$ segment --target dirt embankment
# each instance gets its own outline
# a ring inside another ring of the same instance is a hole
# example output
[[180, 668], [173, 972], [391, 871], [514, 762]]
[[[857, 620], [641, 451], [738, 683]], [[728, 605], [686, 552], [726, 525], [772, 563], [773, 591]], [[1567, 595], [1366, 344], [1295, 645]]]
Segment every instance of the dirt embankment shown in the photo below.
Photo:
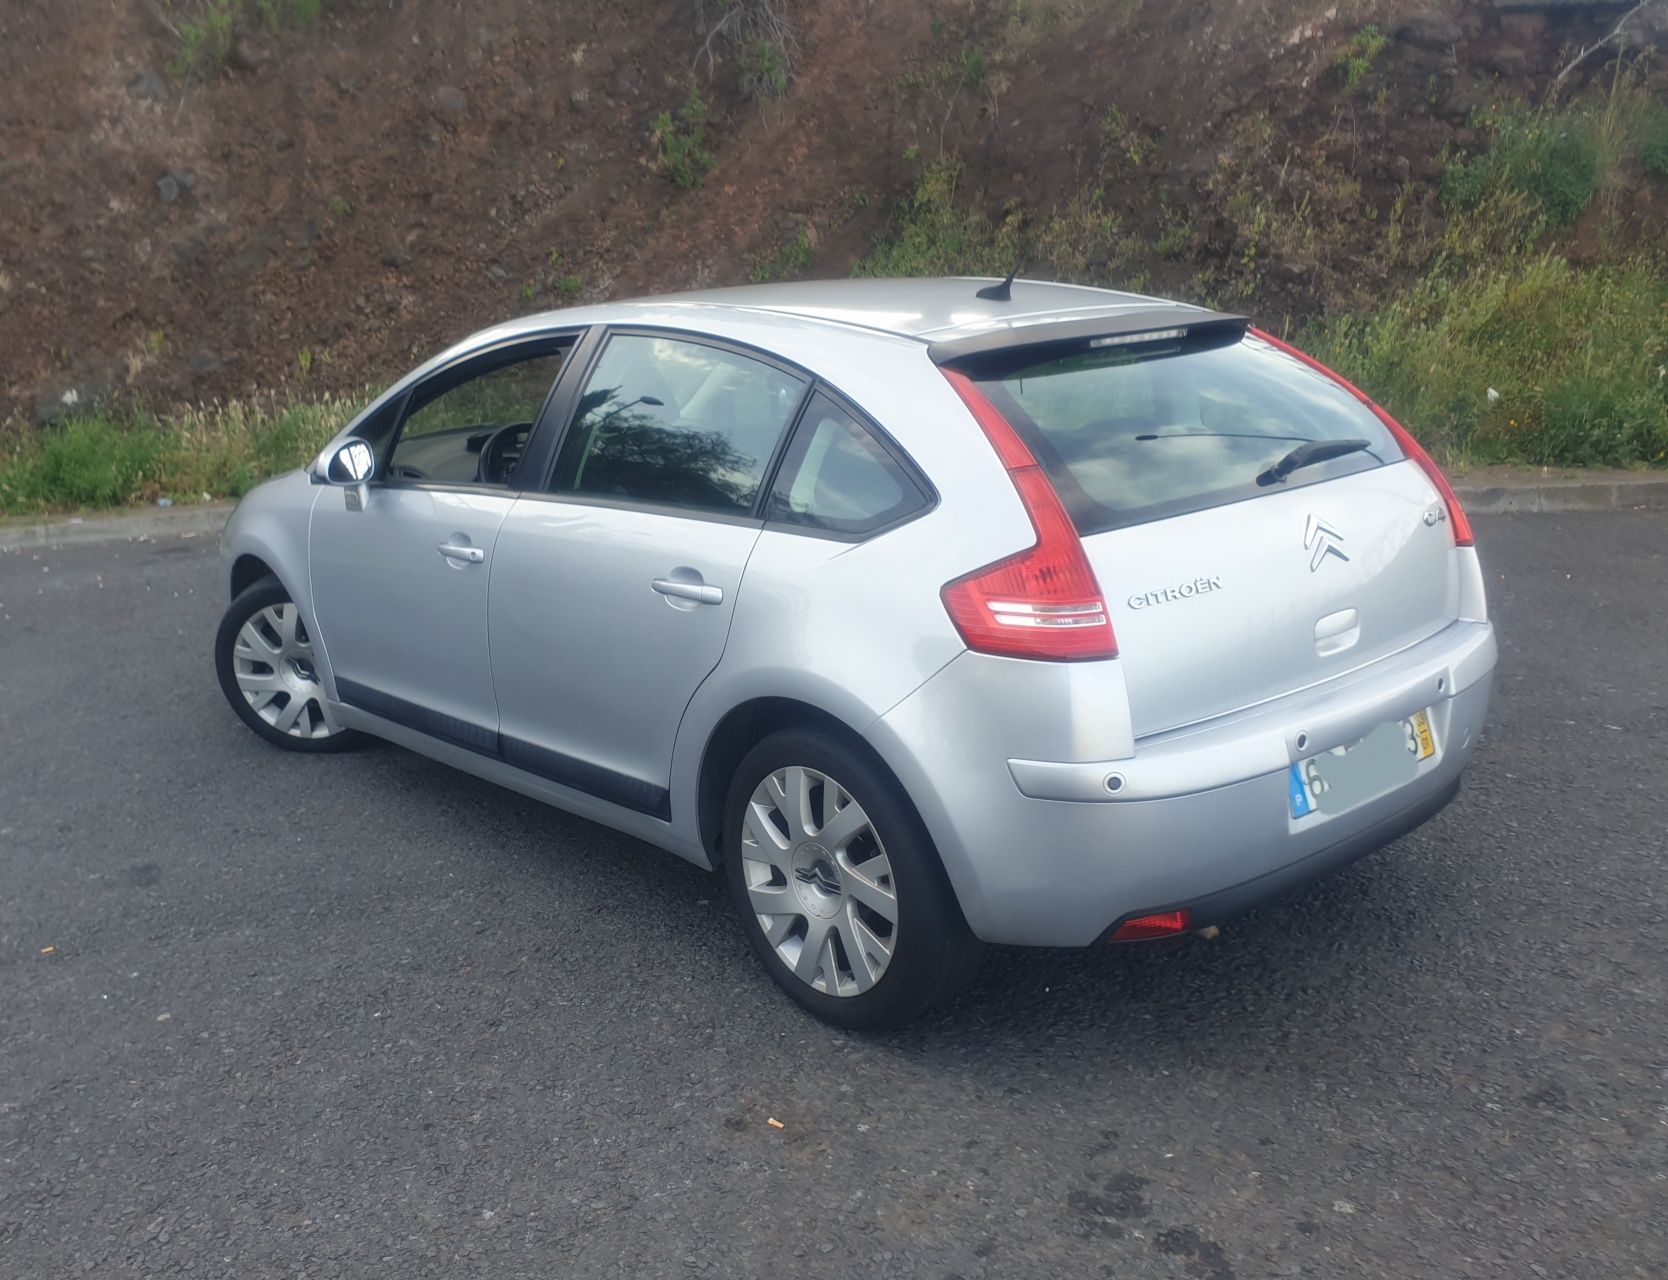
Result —
[[[738, 91], [734, 48], [705, 41], [690, 0], [325, 2], [321, 19], [301, 29], [246, 32], [226, 70], [205, 81], [178, 81], [165, 70], [179, 48], [158, 0], [24, 0], [0, 12], [0, 410], [49, 419], [71, 401], [131, 392], [166, 402], [307, 386], [339, 389], [389, 377], [443, 342], [507, 314], [585, 299], [737, 280], [803, 231], [811, 274], [845, 274], [936, 156], [959, 154], [969, 191], [991, 209], [1045, 210], [1093, 182], [1130, 235], [1129, 274], [1154, 287], [1205, 292], [1281, 314], [1306, 314], [1382, 284], [1357, 268], [1398, 198], [1405, 216], [1438, 218], [1431, 191], [1447, 148], [1468, 146], [1470, 116], [1494, 92], [1535, 93], [1576, 48], [1608, 30], [1617, 13], [1503, 14], [1489, 4], [1400, 2], [1344, 6], [1319, 0], [1032, 0], [1022, 7], [990, 0], [832, 0], [790, 6], [799, 45], [785, 96], [759, 104]], [[657, 166], [652, 121], [685, 101], [692, 77], [711, 104], [706, 141], [717, 161], [700, 186], [682, 191]], [[1281, 235], [1295, 210], [1323, 234]]]

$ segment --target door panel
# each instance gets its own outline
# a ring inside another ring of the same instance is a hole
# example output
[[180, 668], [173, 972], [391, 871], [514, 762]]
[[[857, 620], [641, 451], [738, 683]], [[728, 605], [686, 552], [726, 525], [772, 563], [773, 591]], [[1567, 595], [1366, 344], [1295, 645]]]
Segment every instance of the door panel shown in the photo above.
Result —
[[324, 492], [313, 509], [310, 543], [312, 587], [317, 627], [342, 700], [479, 750], [493, 751], [498, 712], [487, 641], [487, 591], [499, 530], [516, 499], [507, 492], [451, 492], [421, 488], [375, 486], [364, 511], [348, 511], [343, 491]]
[[504, 523], [493, 558], [489, 626], [504, 754], [513, 763], [636, 809], [664, 815], [673, 741], [692, 694], [721, 657], [744, 567], [760, 532], [755, 523], [693, 519], [671, 514], [530, 497], [517, 503]]

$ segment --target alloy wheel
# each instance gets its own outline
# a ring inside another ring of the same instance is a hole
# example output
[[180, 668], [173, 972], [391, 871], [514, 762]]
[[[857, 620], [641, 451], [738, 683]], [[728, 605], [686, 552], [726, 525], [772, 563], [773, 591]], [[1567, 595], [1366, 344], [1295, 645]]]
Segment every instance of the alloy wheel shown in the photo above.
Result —
[[281, 603], [264, 607], [250, 616], [238, 631], [233, 650], [233, 674], [239, 689], [255, 713], [277, 731], [298, 738], [323, 739], [340, 732], [327, 704], [315, 665], [312, 643], [295, 604]]
[[863, 994], [878, 984], [896, 952], [898, 909], [891, 865], [877, 830], [858, 801], [834, 779], [806, 766], [787, 766], [768, 774], [755, 788], [742, 819], [742, 871], [750, 905], [769, 945], [797, 979], [823, 994], [844, 997]]

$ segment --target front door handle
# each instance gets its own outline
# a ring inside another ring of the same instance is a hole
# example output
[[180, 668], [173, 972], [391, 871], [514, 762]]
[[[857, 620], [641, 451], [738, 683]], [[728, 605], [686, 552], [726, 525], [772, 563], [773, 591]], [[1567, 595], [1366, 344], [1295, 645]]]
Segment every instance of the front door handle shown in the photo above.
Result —
[[481, 548], [453, 543], [440, 543], [437, 549], [442, 556], [448, 559], [461, 561], [473, 564], [484, 563], [485, 553]]
[[651, 584], [654, 591], [665, 596], [688, 600], [702, 604], [717, 605], [723, 602], [723, 590], [715, 585], [665, 578], [655, 578]]

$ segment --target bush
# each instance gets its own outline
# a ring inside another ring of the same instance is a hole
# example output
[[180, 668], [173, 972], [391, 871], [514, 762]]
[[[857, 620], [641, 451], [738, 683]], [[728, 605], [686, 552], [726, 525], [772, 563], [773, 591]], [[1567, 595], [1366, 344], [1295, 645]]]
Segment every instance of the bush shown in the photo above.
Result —
[[1641, 260], [1579, 270], [1555, 255], [1479, 268], [1458, 279], [1433, 276], [1369, 316], [1333, 319], [1312, 329], [1303, 339], [1312, 353], [1364, 387], [1441, 455], [1457, 461], [1609, 466], [1668, 465], [1668, 281], [1654, 263]]
[[1646, 172], [1659, 177], [1668, 177], [1668, 107], [1657, 105], [1645, 115], [1641, 122], [1639, 148], [1640, 160]]
[[658, 149], [661, 166], [676, 185], [686, 189], [697, 186], [716, 163], [714, 155], [705, 147], [706, 125], [709, 109], [696, 87], [691, 86], [687, 100], [674, 117], [670, 112], [661, 112], [651, 124], [651, 132]]
[[42, 430], [15, 421], [0, 428], [0, 513], [16, 515], [82, 508], [108, 508], [165, 497], [187, 502], [209, 497], [238, 497], [263, 480], [308, 462], [370, 397], [363, 396], [287, 402], [249, 401], [183, 409], [164, 418], [130, 407], [94, 411]]
[[1500, 192], [1517, 192], [1534, 202], [1546, 227], [1559, 227], [1573, 222], [1591, 203], [1599, 182], [1600, 141], [1595, 121], [1586, 110], [1518, 110], [1505, 114], [1495, 123], [1492, 146], [1479, 156], [1447, 166], [1442, 183], [1443, 202], [1452, 210], [1464, 212], [1476, 209]]

